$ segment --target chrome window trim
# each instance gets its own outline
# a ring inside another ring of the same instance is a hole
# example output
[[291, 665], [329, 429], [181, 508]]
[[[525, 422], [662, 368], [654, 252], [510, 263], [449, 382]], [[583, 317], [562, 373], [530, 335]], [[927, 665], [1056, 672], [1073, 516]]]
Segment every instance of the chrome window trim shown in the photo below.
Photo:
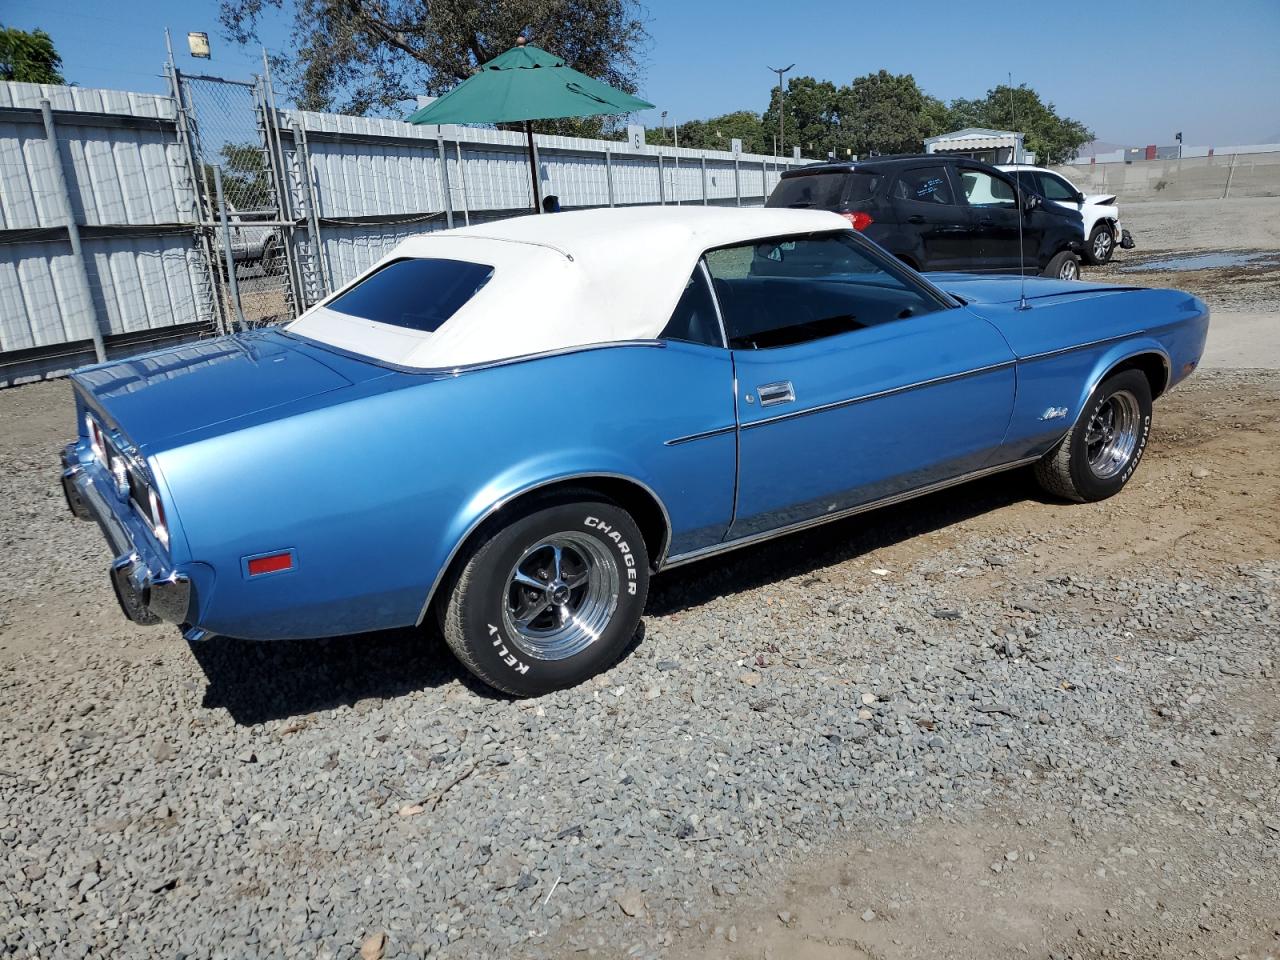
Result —
[[729, 343], [724, 318], [716, 289], [706, 261], [705, 252], [699, 257], [698, 265], [711, 298], [721, 334], [721, 346], [729, 350]]
[[854, 515], [919, 497], [989, 475], [1013, 469], [1032, 463], [1042, 458], [1038, 455], [981, 469], [831, 513], [716, 544], [667, 558], [659, 569], [663, 571], [744, 547], [818, 526]]
[[619, 340], [577, 345], [530, 354], [526, 354], [446, 368], [438, 367], [412, 367], [375, 358], [320, 341], [302, 334], [281, 328], [276, 332], [319, 349], [396, 372], [431, 378], [454, 377], [475, 371], [575, 353], [619, 347], [643, 347], [665, 349], [669, 343], [658, 339]]
[[1017, 360], [1008, 360], [956, 373], [933, 378], [850, 398], [750, 421], [744, 421], [741, 426], [744, 430], [811, 415], [915, 390], [926, 387], [959, 380], [1016, 366]]
[[641, 488], [657, 503], [662, 513], [664, 526], [664, 536], [658, 558], [650, 558], [651, 566], [658, 570], [664, 562], [673, 537], [673, 529], [669, 512], [662, 498], [647, 484], [630, 475], [601, 471], [592, 471], [547, 479], [508, 493], [490, 506], [466, 529], [460, 539], [454, 544], [433, 581], [415, 623], [419, 627], [423, 622], [439, 587], [462, 547], [476, 530], [501, 509], [520, 497], [546, 487], [575, 480], [614, 479], [632, 483]]

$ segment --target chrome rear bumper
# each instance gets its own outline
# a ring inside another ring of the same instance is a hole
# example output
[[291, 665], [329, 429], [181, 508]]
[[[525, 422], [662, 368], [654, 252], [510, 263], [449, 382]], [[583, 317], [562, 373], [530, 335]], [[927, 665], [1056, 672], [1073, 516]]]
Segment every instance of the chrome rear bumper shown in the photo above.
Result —
[[71, 443], [61, 451], [62, 487], [70, 511], [79, 519], [97, 521], [115, 557], [111, 565], [110, 578], [122, 610], [129, 619], [140, 624], [153, 624], [163, 621], [185, 626], [188, 621], [192, 584], [186, 575], [169, 567], [164, 557], [151, 545], [141, 520], [136, 517], [128, 504], [121, 504], [111, 491], [104, 494], [102, 485], [95, 481], [94, 474], [102, 471], [82, 461], [76, 443]]

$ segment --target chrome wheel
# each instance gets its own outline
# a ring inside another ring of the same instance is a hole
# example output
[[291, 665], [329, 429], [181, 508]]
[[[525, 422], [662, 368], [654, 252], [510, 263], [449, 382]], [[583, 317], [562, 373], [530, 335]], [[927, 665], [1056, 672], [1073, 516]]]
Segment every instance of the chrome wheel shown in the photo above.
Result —
[[617, 561], [606, 545], [596, 538], [577, 532], [564, 532], [542, 539], [523, 553], [508, 577], [503, 613], [507, 634], [522, 653], [538, 660], [561, 660], [578, 654], [597, 640], [608, 625], [618, 604], [620, 579]]
[[1098, 231], [1093, 239], [1092, 254], [1095, 261], [1100, 264], [1106, 263], [1110, 257], [1114, 243], [1114, 239], [1110, 231], [1104, 228]]
[[1077, 261], [1073, 258], [1069, 258], [1064, 261], [1059, 270], [1059, 278], [1066, 280], [1075, 280], [1079, 278], [1079, 267]]
[[1141, 430], [1141, 413], [1137, 397], [1126, 389], [1110, 396], [1099, 405], [1091, 417], [1084, 437], [1089, 466], [1094, 475], [1100, 479], [1108, 479], [1120, 473], [1128, 463], [1136, 448]]

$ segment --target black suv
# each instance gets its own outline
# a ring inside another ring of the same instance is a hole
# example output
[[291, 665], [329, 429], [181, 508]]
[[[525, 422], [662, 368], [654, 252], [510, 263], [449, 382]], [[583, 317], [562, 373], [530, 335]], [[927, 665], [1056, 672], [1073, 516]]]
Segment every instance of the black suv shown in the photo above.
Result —
[[840, 213], [860, 232], [915, 269], [994, 273], [1034, 272], [1064, 279], [1078, 279], [1083, 230], [1080, 213], [1045, 201], [1038, 193], [1022, 188], [1022, 210], [1018, 210], [1018, 189], [1009, 175], [989, 165], [968, 159], [937, 155], [876, 157], [865, 161], [816, 164], [785, 172], [765, 206], [826, 209]]

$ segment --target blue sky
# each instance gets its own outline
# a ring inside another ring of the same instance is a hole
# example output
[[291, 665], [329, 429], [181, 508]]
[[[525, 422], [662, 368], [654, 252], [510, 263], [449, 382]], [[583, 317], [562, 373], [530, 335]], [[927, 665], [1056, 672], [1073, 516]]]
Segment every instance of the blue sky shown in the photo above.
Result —
[[[980, 96], [1012, 72], [1015, 82], [1029, 83], [1066, 114], [1086, 122], [1103, 141], [1170, 144], [1175, 130], [1184, 130], [1187, 144], [1228, 145], [1278, 138], [1280, 128], [1280, 0], [1222, 0], [1212, 3], [1171, 0], [1117, 0], [1109, 4], [987, 4], [924, 0], [765, 3], [698, 0], [650, 0], [646, 5], [652, 42], [646, 52], [641, 94], [680, 121], [739, 109], [764, 109], [774, 77], [766, 67], [797, 63], [793, 73], [841, 82], [880, 68], [913, 74], [924, 90], [944, 99]], [[256, 51], [238, 48], [219, 36], [216, 0], [117, 0], [110, 4], [85, 0], [0, 0], [0, 22], [24, 28], [42, 27], [54, 37], [69, 78], [84, 86], [161, 92], [165, 25], [173, 31], [181, 68], [244, 79], [257, 66]], [[213, 61], [193, 61], [185, 55], [185, 34], [193, 29], [209, 32], [215, 49]], [[268, 27], [267, 44], [275, 52], [286, 46], [285, 21], [278, 19]], [[641, 121], [658, 124], [656, 109]]]

